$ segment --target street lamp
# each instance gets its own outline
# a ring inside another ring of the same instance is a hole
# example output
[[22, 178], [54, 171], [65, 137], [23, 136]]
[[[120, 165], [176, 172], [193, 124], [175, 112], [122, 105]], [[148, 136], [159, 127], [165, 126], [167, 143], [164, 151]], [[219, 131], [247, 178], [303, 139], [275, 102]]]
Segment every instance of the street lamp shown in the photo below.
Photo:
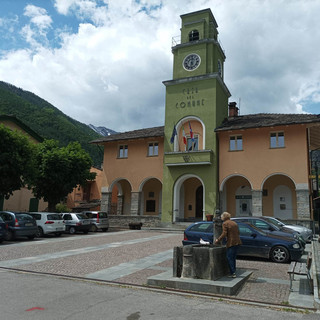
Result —
[[320, 148], [316, 148], [318, 149], [311, 150], [311, 160], [312, 168], [314, 168], [315, 178], [316, 184], [315, 188], [315, 192], [313, 192], [313, 210], [314, 216], [313, 214], [313, 219], [318, 221], [319, 226], [320, 224], [320, 209], [318, 208], [317, 207], [316, 199], [319, 198], [319, 173], [318, 169], [319, 169], [318, 165], [318, 161], [320, 164]]

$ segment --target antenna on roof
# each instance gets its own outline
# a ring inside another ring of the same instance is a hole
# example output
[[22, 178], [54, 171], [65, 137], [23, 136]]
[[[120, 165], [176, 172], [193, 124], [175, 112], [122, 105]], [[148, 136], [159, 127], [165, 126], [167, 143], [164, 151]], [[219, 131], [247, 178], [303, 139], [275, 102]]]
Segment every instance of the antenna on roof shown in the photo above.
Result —
[[241, 97], [239, 97], [238, 109], [238, 113], [240, 116], [240, 111], [241, 101]]

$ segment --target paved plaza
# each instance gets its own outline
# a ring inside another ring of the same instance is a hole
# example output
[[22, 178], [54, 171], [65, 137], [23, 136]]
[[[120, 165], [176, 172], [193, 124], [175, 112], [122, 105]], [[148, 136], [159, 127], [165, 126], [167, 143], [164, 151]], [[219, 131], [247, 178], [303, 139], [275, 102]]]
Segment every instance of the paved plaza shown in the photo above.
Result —
[[[119, 283], [131, 285], [147, 286], [147, 278], [172, 270], [173, 247], [182, 245], [183, 232], [167, 232], [144, 230], [127, 230], [117, 232], [81, 234], [72, 236], [64, 235], [59, 238], [51, 237], [29, 241], [15, 241], [8, 244], [1, 244], [0, 268], [21, 270], [40, 273], [44, 273]], [[253, 271], [250, 278], [232, 299], [236, 298], [242, 301], [286, 306], [290, 305], [308, 308], [313, 308], [313, 298], [310, 294], [306, 280], [302, 278], [294, 281], [293, 293], [289, 289], [288, 264], [279, 264], [265, 260], [241, 258], [237, 260], [238, 268]]]

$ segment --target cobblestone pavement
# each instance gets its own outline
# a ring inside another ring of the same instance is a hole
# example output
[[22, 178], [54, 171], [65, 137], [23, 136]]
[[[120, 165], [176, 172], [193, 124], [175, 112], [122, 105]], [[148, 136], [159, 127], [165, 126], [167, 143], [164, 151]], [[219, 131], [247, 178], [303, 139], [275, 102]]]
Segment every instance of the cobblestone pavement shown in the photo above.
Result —
[[[120, 283], [140, 285], [146, 285], [148, 277], [153, 276], [172, 269], [172, 248], [181, 245], [183, 234], [178, 233], [142, 230], [138, 231], [128, 231], [97, 233], [85, 235], [65, 235], [59, 238], [50, 237], [31, 241], [16, 241], [9, 244], [5, 243], [0, 246], [0, 267], [47, 273], [113, 281]], [[241, 258], [237, 262], [237, 267], [252, 270], [252, 275], [235, 297], [240, 299], [256, 301], [266, 303], [282, 304], [287, 305], [289, 298], [289, 279], [287, 274], [288, 264], [279, 264], [264, 260], [245, 259]]]

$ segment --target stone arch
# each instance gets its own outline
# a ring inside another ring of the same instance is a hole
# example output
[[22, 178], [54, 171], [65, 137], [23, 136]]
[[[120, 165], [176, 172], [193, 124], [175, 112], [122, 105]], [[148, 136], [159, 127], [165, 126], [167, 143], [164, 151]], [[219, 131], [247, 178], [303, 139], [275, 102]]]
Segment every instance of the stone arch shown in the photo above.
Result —
[[108, 192], [110, 196], [110, 210], [112, 214], [123, 215], [130, 215], [131, 213], [131, 198], [132, 186], [130, 182], [126, 179], [124, 178], [118, 178], [111, 183], [108, 188]]
[[[197, 218], [204, 221], [205, 217], [204, 215], [205, 201], [205, 186], [201, 178], [194, 174], [185, 174], [177, 179], [174, 185], [173, 190], [173, 222], [186, 221], [192, 221], [197, 220], [196, 213], [196, 204], [199, 199], [199, 186], [202, 186], [202, 216]], [[196, 193], [198, 189], [198, 194]]]
[[262, 187], [263, 193], [262, 205], [263, 209], [263, 215], [268, 216], [273, 216], [277, 218], [285, 220], [290, 219], [297, 219], [297, 206], [296, 183], [289, 175], [280, 173], [273, 173], [275, 174], [268, 175], [263, 181]]
[[252, 215], [253, 208], [252, 207], [252, 185], [249, 179], [243, 175], [239, 174], [233, 174], [223, 179], [220, 185], [220, 208], [222, 212], [227, 211], [233, 216], [248, 216]]
[[162, 204], [162, 182], [158, 178], [154, 177], [148, 177], [142, 181], [139, 187], [139, 191], [141, 195], [140, 200], [140, 210], [139, 215], [154, 215], [161, 216]]

